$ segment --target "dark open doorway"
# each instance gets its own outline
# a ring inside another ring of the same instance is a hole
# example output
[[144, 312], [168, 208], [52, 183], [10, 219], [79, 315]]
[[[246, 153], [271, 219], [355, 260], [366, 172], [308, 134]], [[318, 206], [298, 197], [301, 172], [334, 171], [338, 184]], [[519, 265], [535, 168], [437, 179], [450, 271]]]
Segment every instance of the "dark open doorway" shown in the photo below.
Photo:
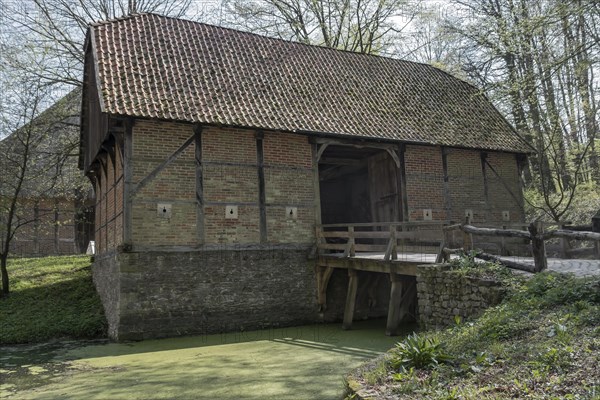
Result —
[[386, 150], [366, 147], [362, 148], [339, 145], [329, 145], [322, 154], [319, 163], [321, 214], [323, 224], [402, 221], [402, 198], [400, 188], [400, 170], [396, 162]]

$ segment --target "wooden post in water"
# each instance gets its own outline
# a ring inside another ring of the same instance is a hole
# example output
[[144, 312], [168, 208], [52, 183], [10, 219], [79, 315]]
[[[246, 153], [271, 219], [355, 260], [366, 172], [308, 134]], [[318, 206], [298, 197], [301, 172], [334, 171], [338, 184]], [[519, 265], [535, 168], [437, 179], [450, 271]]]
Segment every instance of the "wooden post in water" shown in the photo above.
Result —
[[392, 272], [390, 276], [391, 283], [390, 298], [388, 309], [388, 314], [386, 328], [386, 335], [390, 336], [394, 336], [398, 334], [398, 329], [401, 319], [405, 315], [401, 312], [402, 306], [401, 306], [403, 291], [403, 283], [400, 277], [396, 274]]
[[348, 269], [348, 274], [349, 278], [347, 295], [345, 308], [342, 328], [345, 330], [351, 329], [352, 325], [355, 306], [356, 297], [357, 291], [358, 279], [356, 270], [352, 269]]
[[534, 259], [535, 267], [534, 272], [539, 272], [543, 271], [547, 269], [547, 261], [546, 257], [545, 244], [543, 236], [543, 225], [541, 221], [535, 221], [529, 225], [528, 229], [531, 235], [531, 242], [532, 254]]

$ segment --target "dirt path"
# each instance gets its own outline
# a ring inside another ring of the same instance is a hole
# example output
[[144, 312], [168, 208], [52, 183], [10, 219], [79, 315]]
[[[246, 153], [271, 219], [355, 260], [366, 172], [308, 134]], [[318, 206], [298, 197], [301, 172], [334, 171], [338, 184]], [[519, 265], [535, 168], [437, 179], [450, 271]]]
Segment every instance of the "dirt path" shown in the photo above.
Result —
[[353, 331], [343, 331], [339, 324], [306, 326], [282, 329], [149, 341], [124, 344], [99, 343], [77, 348], [72, 341], [66, 345], [56, 344], [44, 346], [2, 348], [0, 359], [1, 364], [0, 398], [151, 399], [168, 398], [193, 399], [340, 399], [343, 389], [343, 375], [363, 361], [386, 351], [399, 339], [384, 336], [384, 321], [356, 323]]

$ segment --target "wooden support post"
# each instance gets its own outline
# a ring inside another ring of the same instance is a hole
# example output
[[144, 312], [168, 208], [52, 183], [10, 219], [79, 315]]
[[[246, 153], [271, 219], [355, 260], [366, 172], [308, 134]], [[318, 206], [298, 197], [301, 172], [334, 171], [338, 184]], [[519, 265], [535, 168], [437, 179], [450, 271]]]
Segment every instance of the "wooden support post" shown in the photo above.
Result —
[[397, 243], [396, 226], [394, 225], [390, 225], [390, 237], [384, 258], [385, 261], [394, 260], [398, 259], [397, 258]]
[[442, 231], [443, 237], [440, 246], [439, 252], [436, 258], [436, 263], [440, 263], [447, 262], [446, 252], [445, 254], [444, 249], [447, 247], [452, 247], [451, 245], [451, 241], [450, 236], [452, 231], [443, 228], [442, 226]]
[[[465, 252], [469, 252], [469, 251], [473, 250], [473, 239], [472, 234], [468, 233], [463, 230], [463, 248]], [[466, 225], [470, 225], [471, 223], [471, 218], [467, 215], [465, 223]]]
[[134, 120], [128, 119], [126, 122], [126, 126], [123, 141], [123, 156], [124, 181], [123, 190], [123, 243], [126, 248], [132, 245], [132, 196], [134, 192], [133, 185], [133, 126]]
[[405, 154], [406, 148], [404, 144], [398, 145], [398, 156], [400, 164], [399, 170], [398, 189], [399, 193], [399, 197], [401, 200], [401, 205], [400, 212], [402, 221], [409, 221], [408, 204], [408, 197], [406, 185], [406, 177], [405, 158]]
[[259, 200], [259, 219], [260, 241], [262, 243], [267, 243], [267, 231], [266, 208], [266, 192], [265, 185], [264, 162], [264, 150], [263, 145], [264, 137], [264, 133], [259, 131], [256, 135], [257, 163]]
[[329, 281], [332, 274], [335, 269], [331, 267], [327, 267], [317, 266], [317, 276], [318, 296], [319, 312], [325, 311], [327, 306], [326, 303], [326, 294]]
[[443, 179], [443, 191], [444, 205], [444, 209], [446, 213], [446, 218], [451, 214], [452, 206], [452, 200], [450, 192], [449, 182], [448, 161], [448, 155], [450, 151], [446, 146], [441, 148]]
[[348, 229], [348, 241], [347, 256], [350, 257], [355, 257], [355, 241], [354, 230], [354, 226], [349, 226]]
[[528, 228], [531, 235], [531, 240], [532, 254], [534, 259], [535, 267], [534, 272], [539, 272], [543, 271], [547, 269], [547, 261], [546, 257], [545, 244], [543, 234], [543, 225], [540, 220], [530, 224]]
[[321, 224], [321, 208], [320, 191], [319, 168], [319, 159], [321, 155], [319, 152], [320, 149], [318, 144], [314, 143], [312, 147], [313, 187], [314, 201], [315, 223], [317, 226]]
[[486, 217], [489, 217], [490, 206], [489, 197], [489, 187], [487, 175], [486, 170], [486, 164], [488, 155], [485, 151], [480, 153], [481, 164], [483, 183], [484, 199], [485, 203]]
[[403, 283], [401, 278], [396, 273], [390, 273], [391, 286], [386, 329], [386, 335], [391, 336], [395, 336], [398, 334], [398, 330], [401, 320], [404, 316], [401, 309], [402, 305]]
[[343, 329], [347, 330], [351, 329], [353, 320], [356, 298], [358, 282], [357, 272], [353, 269], [348, 269], [348, 274], [349, 278], [347, 295], [345, 308], [343, 320]]
[[194, 128], [195, 136], [195, 157], [196, 203], [196, 233], [198, 244], [204, 244], [204, 212], [203, 179], [202, 150], [202, 144], [201, 140], [202, 132], [202, 127], [198, 125]]

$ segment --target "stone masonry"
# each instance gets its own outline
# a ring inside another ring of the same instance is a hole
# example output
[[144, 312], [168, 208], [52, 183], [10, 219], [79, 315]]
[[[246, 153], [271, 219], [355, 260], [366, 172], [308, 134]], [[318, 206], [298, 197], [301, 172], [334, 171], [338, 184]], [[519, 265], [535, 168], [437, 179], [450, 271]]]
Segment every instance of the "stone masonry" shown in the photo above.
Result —
[[450, 265], [439, 264], [435, 265], [423, 265], [417, 267], [417, 292], [419, 316], [419, 322], [427, 328], [437, 328], [454, 324], [456, 316], [467, 319], [479, 316], [488, 308], [500, 303], [505, 293], [505, 289], [497, 281], [464, 276], [452, 273]]
[[117, 252], [96, 261], [94, 272], [95, 282], [103, 301], [109, 324], [109, 337], [118, 340], [133, 340], [195, 334], [206, 334], [230, 331], [240, 331], [303, 324], [317, 321], [316, 291], [312, 265], [307, 260], [308, 249], [293, 247], [272, 247], [260, 249], [220, 249], [184, 252]]

